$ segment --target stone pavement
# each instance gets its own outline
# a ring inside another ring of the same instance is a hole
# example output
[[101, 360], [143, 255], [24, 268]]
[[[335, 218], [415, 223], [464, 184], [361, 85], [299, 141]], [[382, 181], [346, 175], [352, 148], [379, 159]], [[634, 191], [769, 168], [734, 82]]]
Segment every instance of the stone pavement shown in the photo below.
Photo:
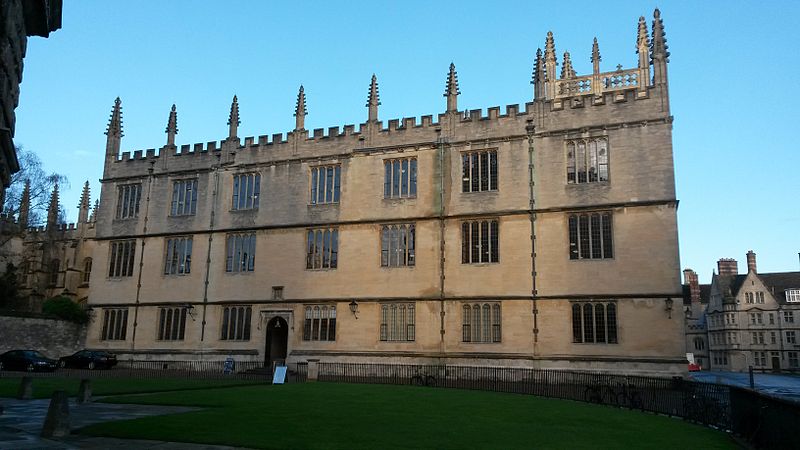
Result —
[[[0, 419], [0, 450], [55, 449], [110, 449], [121, 450], [147, 448], [158, 449], [232, 449], [233, 447], [141, 440], [133, 440], [73, 435], [59, 439], [44, 439], [39, 436], [49, 404], [50, 399], [22, 400], [0, 398], [0, 404], [4, 409]], [[111, 404], [99, 403], [75, 404], [74, 399], [70, 399], [70, 422], [72, 430], [92, 424], [108, 421], [133, 419], [147, 416], [179, 413], [198, 410], [198, 408], [152, 405]]]
[[[794, 401], [800, 402], [800, 376], [794, 375], [763, 373], [754, 373], [754, 378], [755, 390], [762, 393], [783, 398]], [[749, 388], [749, 373], [713, 371], [690, 372], [689, 378], [694, 380], [703, 382], [724, 384], [742, 387]]]

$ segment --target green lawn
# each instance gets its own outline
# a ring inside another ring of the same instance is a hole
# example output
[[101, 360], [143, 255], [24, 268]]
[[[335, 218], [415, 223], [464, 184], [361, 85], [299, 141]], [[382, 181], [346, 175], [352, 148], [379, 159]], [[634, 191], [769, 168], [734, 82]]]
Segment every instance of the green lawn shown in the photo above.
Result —
[[404, 386], [360, 385], [325, 383], [309, 383], [278, 386], [265, 385], [106, 398], [108, 402], [204, 406], [204, 410], [181, 414], [99, 424], [84, 428], [79, 432], [92, 435], [267, 448], [436, 448], [440, 449], [485, 448], [614, 448], [700, 448], [707, 449], [736, 448], [726, 434], [671, 418], [602, 406], [522, 395]]
[[[218, 380], [162, 379], [103, 378], [96, 378], [91, 381], [92, 392], [94, 396], [103, 395], [130, 394], [150, 392], [157, 392], [227, 386], [253, 385], [259, 383], [255, 381], [222, 379]], [[55, 390], [66, 390], [70, 396], [77, 395], [81, 379], [75, 378], [63, 378], [53, 377], [41, 378], [33, 377], [32, 382], [33, 394], [34, 398], [49, 398]], [[16, 397], [22, 377], [0, 378], [0, 397]]]

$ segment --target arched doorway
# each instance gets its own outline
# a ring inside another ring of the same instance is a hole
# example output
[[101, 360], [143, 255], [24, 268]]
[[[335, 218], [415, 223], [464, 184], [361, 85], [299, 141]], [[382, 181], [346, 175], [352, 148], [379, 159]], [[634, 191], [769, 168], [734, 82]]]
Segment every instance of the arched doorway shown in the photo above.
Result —
[[288, 332], [288, 324], [282, 317], [275, 317], [268, 322], [266, 330], [265, 363], [265, 367], [271, 370], [273, 366], [273, 363], [284, 364], [287, 356]]

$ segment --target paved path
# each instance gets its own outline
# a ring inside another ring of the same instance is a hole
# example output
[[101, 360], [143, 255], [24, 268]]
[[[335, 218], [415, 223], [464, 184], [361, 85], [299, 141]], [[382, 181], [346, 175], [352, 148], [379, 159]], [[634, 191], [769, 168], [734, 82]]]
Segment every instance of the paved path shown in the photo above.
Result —
[[[771, 374], [767, 373], [754, 373], [755, 390], [766, 394], [800, 402], [800, 376], [794, 375]], [[689, 378], [702, 382], [717, 383], [737, 386], [749, 388], [749, 373], [701, 371], [702, 372], [692, 372]]]
[[[0, 398], [4, 411], [0, 418], [0, 450], [35, 449], [110, 449], [121, 450], [146, 448], [159, 449], [233, 449], [231, 447], [139, 440], [129, 440], [73, 435], [58, 440], [44, 439], [39, 436], [49, 404], [50, 399], [24, 400]], [[79, 405], [70, 398], [70, 422], [72, 430], [89, 425], [107, 421], [132, 419], [155, 415], [173, 414], [197, 410], [198, 408], [153, 405], [91, 403]]]

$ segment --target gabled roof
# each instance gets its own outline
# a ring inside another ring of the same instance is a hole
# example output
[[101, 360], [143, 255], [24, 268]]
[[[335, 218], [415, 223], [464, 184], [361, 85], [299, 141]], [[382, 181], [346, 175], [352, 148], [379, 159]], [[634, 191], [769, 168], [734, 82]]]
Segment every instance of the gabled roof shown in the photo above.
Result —
[[786, 298], [785, 291], [788, 289], [800, 289], [800, 272], [783, 272], [781, 273], [776, 273], [758, 274], [758, 275], [779, 303], [786, 303]]
[[715, 278], [717, 281], [718, 291], [723, 299], [722, 303], [735, 303], [735, 298], [747, 275], [716, 275]]
[[[780, 273], [760, 273], [756, 275], [771, 293], [778, 303], [786, 303], [786, 298], [785, 291], [788, 289], [800, 289], [800, 272], [782, 272]], [[717, 282], [719, 291], [723, 297], [723, 303], [733, 303], [748, 275], [715, 275]]]

